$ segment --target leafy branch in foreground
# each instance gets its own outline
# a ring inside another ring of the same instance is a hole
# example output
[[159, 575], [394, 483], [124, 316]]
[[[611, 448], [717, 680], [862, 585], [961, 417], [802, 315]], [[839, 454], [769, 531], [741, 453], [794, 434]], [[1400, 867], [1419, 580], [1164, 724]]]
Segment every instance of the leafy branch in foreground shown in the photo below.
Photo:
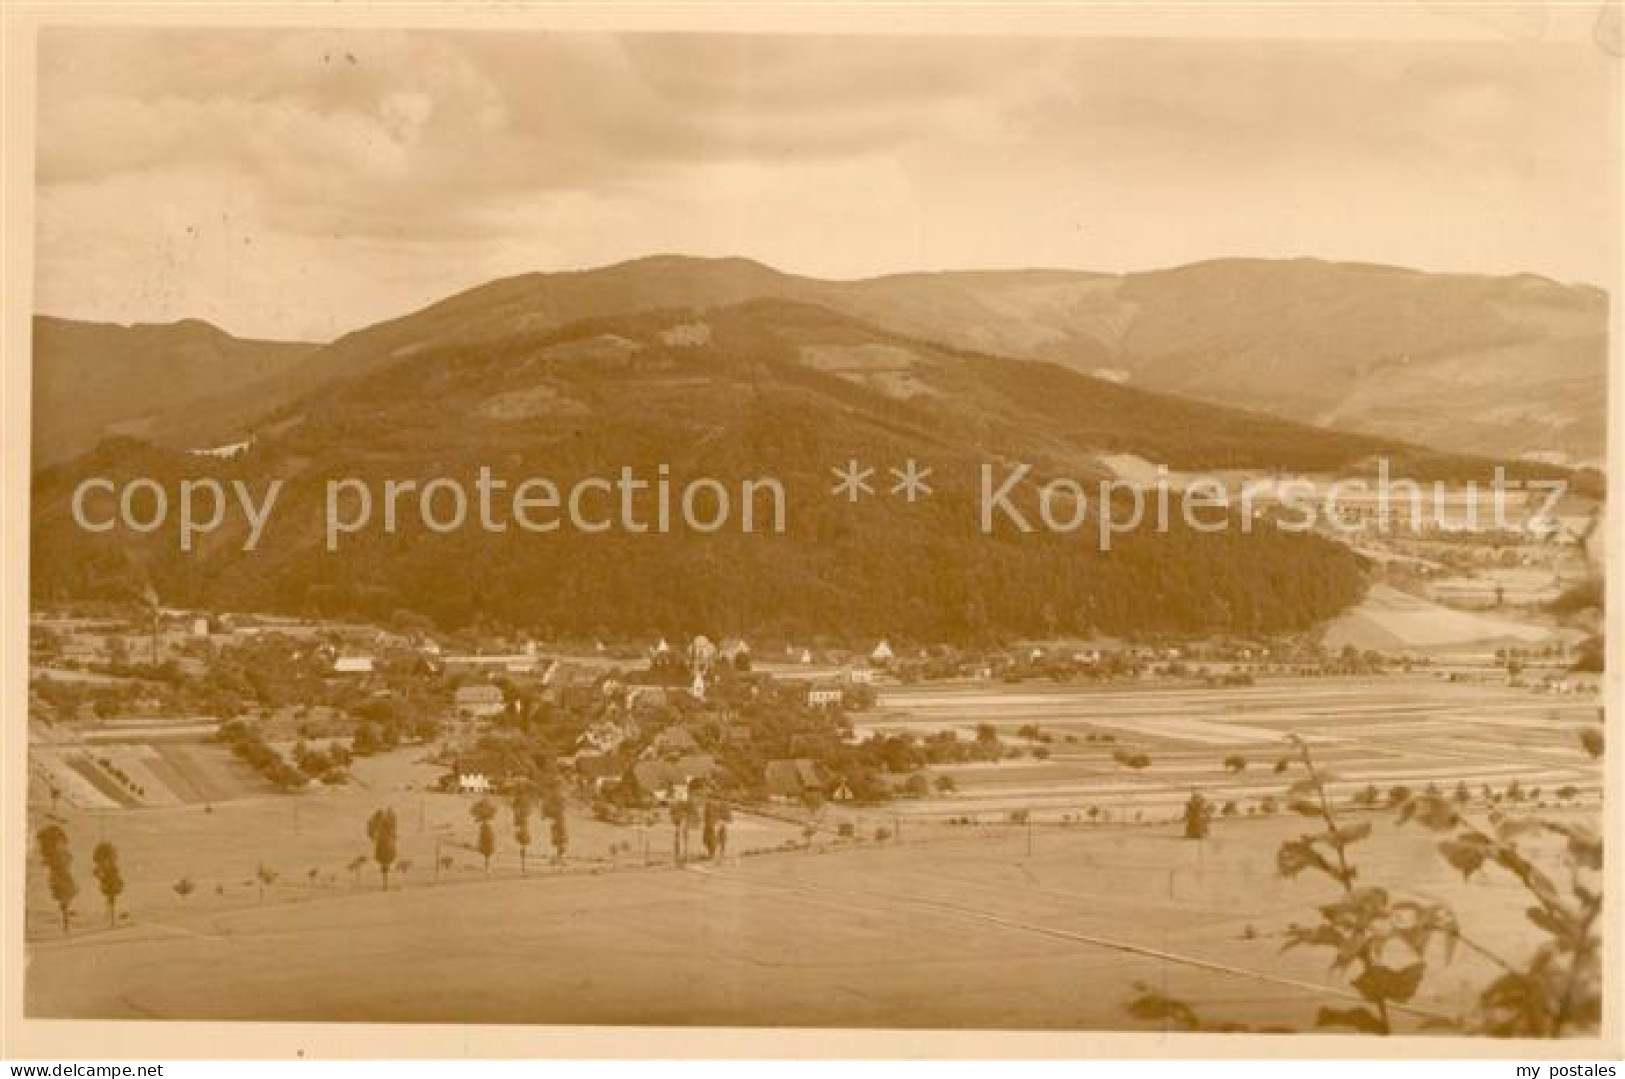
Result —
[[[1300, 766], [1306, 774], [1288, 789], [1289, 808], [1326, 826], [1282, 843], [1277, 856], [1278, 871], [1288, 878], [1312, 871], [1337, 883], [1341, 897], [1319, 907], [1320, 922], [1286, 929], [1284, 950], [1302, 946], [1331, 948], [1334, 969], [1349, 972], [1352, 986], [1367, 1004], [1349, 1008], [1322, 1007], [1315, 1024], [1383, 1034], [1392, 1032], [1392, 1011], [1413, 999], [1423, 980], [1435, 943], [1447, 963], [1459, 948], [1476, 953], [1500, 970], [1480, 993], [1472, 1013], [1449, 1025], [1473, 1033], [1512, 1037], [1553, 1037], [1598, 1029], [1601, 1015], [1602, 838], [1591, 828], [1564, 820], [1530, 816], [1511, 818], [1491, 803], [1487, 825], [1476, 824], [1466, 815], [1470, 799], [1431, 787], [1420, 795], [1408, 795], [1398, 804], [1398, 823], [1420, 825], [1442, 835], [1438, 848], [1445, 861], [1468, 878], [1491, 866], [1510, 875], [1534, 901], [1524, 914], [1547, 937], [1521, 967], [1461, 932], [1454, 911], [1444, 904], [1393, 895], [1384, 888], [1361, 885], [1349, 851], [1372, 833], [1370, 822], [1341, 825], [1327, 790], [1332, 778], [1317, 767], [1306, 743], [1294, 736], [1295, 757], [1282, 758], [1276, 773]], [[1205, 1024], [1189, 1004], [1141, 983], [1127, 1008], [1134, 1017], [1178, 1030], [1241, 1029]], [[1556, 844], [1561, 850], [1542, 852], [1548, 862], [1555, 853], [1568, 872], [1562, 886], [1519, 843]], [[1581, 744], [1593, 758], [1602, 756], [1599, 732], [1586, 730]]]
[[1319, 907], [1320, 921], [1310, 926], [1289, 926], [1283, 951], [1300, 946], [1324, 947], [1333, 950], [1332, 969], [1350, 974], [1351, 984], [1368, 1005], [1345, 1008], [1322, 1007], [1316, 1018], [1317, 1027], [1349, 1027], [1363, 1032], [1387, 1034], [1392, 1030], [1391, 1005], [1408, 1003], [1415, 995], [1426, 971], [1430, 943], [1439, 939], [1446, 963], [1452, 958], [1459, 934], [1453, 912], [1441, 905], [1394, 899], [1385, 888], [1357, 885], [1358, 870], [1349, 860], [1349, 848], [1371, 836], [1371, 822], [1341, 825], [1326, 789], [1330, 777], [1318, 770], [1306, 742], [1291, 736], [1305, 777], [1294, 782], [1286, 794], [1289, 807], [1300, 815], [1324, 822], [1325, 831], [1307, 833], [1283, 843], [1277, 852], [1277, 870], [1289, 879], [1307, 871], [1321, 873], [1337, 883], [1344, 893], [1337, 901]]
[[[1446, 836], [1439, 844], [1440, 853], [1467, 879], [1489, 866], [1510, 874], [1534, 902], [1525, 911], [1526, 917], [1547, 936], [1523, 968], [1496, 959], [1503, 971], [1481, 992], [1471, 1026], [1490, 1035], [1514, 1037], [1557, 1037], [1568, 1031], [1596, 1029], [1601, 1017], [1601, 938], [1598, 926], [1602, 911], [1602, 841], [1600, 835], [1584, 825], [1544, 818], [1513, 818], [1493, 813], [1486, 826], [1473, 823], [1458, 807], [1436, 796], [1413, 800], [1401, 813], [1401, 822], [1414, 822]], [[1520, 849], [1519, 841], [1560, 842], [1567, 880], [1562, 886]]]

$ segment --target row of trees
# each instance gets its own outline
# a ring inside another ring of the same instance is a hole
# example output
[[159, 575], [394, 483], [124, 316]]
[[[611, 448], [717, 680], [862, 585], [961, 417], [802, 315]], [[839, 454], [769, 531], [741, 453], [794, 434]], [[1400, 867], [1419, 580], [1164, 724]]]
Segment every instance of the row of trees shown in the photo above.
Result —
[[[520, 782], [512, 789], [511, 810], [514, 838], [520, 854], [521, 876], [527, 873], [529, 851], [533, 841], [531, 822], [539, 805], [543, 819], [548, 821], [555, 862], [561, 862], [567, 854], [569, 838], [567, 819], [562, 798], [555, 787], [543, 788], [540, 792], [530, 782]], [[372, 845], [372, 858], [379, 870], [382, 889], [387, 891], [391, 873], [398, 863], [398, 820], [394, 809], [385, 807], [377, 810], [367, 819], [366, 834]], [[488, 798], [480, 798], [469, 809], [476, 826], [475, 850], [482, 856], [485, 873], [490, 874], [491, 861], [497, 851], [497, 838], [494, 823], [498, 813], [498, 806]], [[351, 868], [358, 868], [363, 860], [358, 858]]]
[[[73, 904], [80, 890], [72, 871], [73, 859], [69, 839], [64, 829], [60, 825], [52, 824], [40, 830], [36, 839], [41, 859], [46, 869], [49, 891], [58, 909], [64, 934], [70, 932], [73, 915]], [[101, 841], [92, 851], [93, 873], [107, 908], [110, 927], [118, 923], [117, 903], [125, 888], [116, 847], [111, 842]]]
[[[36, 841], [51, 897], [58, 909], [64, 933], [70, 932], [79, 886], [73, 872], [73, 857], [68, 835], [59, 824], [51, 824], [37, 832]], [[378, 868], [382, 889], [388, 891], [391, 873], [408, 865], [399, 858], [399, 823], [394, 809], [385, 807], [373, 812], [366, 823], [366, 834], [371, 844], [372, 859]], [[118, 923], [117, 903], [126, 888], [115, 844], [101, 840], [92, 852], [93, 874], [107, 906], [110, 927]], [[536, 809], [536, 794], [527, 784], [515, 790], [513, 805], [515, 838], [520, 850], [522, 874], [532, 839], [529, 822]], [[544, 818], [550, 821], [550, 834], [556, 862], [564, 858], [568, 845], [568, 828], [563, 802], [556, 789], [545, 792], [540, 803]], [[471, 808], [478, 827], [476, 848], [484, 859], [487, 874], [497, 845], [492, 822], [497, 813], [495, 805], [483, 798]], [[276, 883], [280, 874], [261, 862], [253, 876], [263, 902], [265, 889]], [[181, 877], [171, 888], [183, 901], [197, 889], [190, 877]], [[350, 868], [358, 871], [365, 857], [352, 861]]]
[[[521, 875], [527, 875], [529, 851], [534, 839], [530, 824], [539, 807], [543, 820], [549, 823], [549, 835], [553, 848], [555, 862], [562, 862], [568, 851], [569, 834], [563, 799], [553, 781], [540, 786], [532, 781], [522, 779], [514, 783], [510, 793], [510, 809], [514, 839], [520, 854]], [[481, 798], [470, 807], [470, 814], [477, 826], [475, 848], [483, 859], [485, 871], [489, 875], [491, 862], [498, 846], [494, 822], [498, 814], [498, 806], [488, 798]]]

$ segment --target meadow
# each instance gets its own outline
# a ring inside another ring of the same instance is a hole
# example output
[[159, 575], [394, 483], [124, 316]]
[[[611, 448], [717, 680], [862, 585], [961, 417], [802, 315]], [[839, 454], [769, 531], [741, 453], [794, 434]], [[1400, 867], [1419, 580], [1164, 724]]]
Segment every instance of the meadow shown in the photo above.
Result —
[[[1042, 830], [1032, 841], [1018, 833], [740, 858], [722, 864], [583, 875], [477, 878], [456, 885], [331, 893], [309, 901], [178, 912], [103, 936], [41, 941], [33, 946], [26, 1007], [34, 1015], [114, 1018], [1134, 1029], [1147, 1026], [1125, 1010], [1138, 982], [1188, 999], [1210, 1019], [1309, 1027], [1319, 1006], [1349, 1004], [1347, 983], [1314, 951], [1279, 953], [1279, 933], [1332, 896], [1327, 887], [1278, 879], [1273, 846], [1298, 824], [1277, 819], [1235, 822], [1201, 844], [1130, 828]], [[1509, 948], [1532, 938], [1513, 891], [1489, 879], [1465, 883], [1440, 863], [1426, 835], [1384, 830], [1370, 847], [1370, 873], [1454, 902], [1464, 923]], [[1462, 953], [1430, 979], [1399, 1025], [1408, 1029], [1465, 1005], [1488, 971], [1472, 954]]]
[[[1361, 882], [1452, 905], [1464, 930], [1518, 960], [1539, 942], [1517, 886], [1490, 872], [1465, 879], [1446, 864], [1425, 830], [1396, 827], [1385, 797], [1391, 786], [1523, 790], [1526, 807], [1582, 823], [1597, 820], [1600, 770], [1577, 749], [1577, 731], [1596, 722], [1596, 701], [1418, 676], [1268, 682], [1230, 689], [976, 685], [886, 688], [859, 733], [961, 731], [989, 722], [1021, 756], [936, 769], [954, 788], [876, 808], [830, 804], [813, 816], [785, 807], [736, 814], [727, 857], [675, 867], [672, 828], [661, 813], [629, 827], [571, 814], [568, 858], [554, 864], [541, 826], [522, 872], [506, 809], [497, 817], [498, 849], [488, 873], [475, 847], [469, 797], [430, 790], [438, 773], [421, 745], [358, 761], [351, 784], [288, 796], [244, 784], [222, 802], [92, 810], [31, 799], [31, 828], [53, 818], [68, 830], [82, 881], [73, 933], [63, 934], [37, 866], [29, 871], [27, 1011], [36, 1016], [117, 1018], [1132, 1029], [1158, 1025], [1125, 1007], [1143, 984], [1190, 1002], [1207, 1021], [1310, 1029], [1319, 1008], [1351, 1005], [1349, 984], [1318, 949], [1280, 950], [1290, 925], [1310, 923], [1337, 891], [1325, 879], [1282, 879], [1276, 848], [1316, 823], [1266, 805], [1294, 778], [1275, 771], [1289, 731], [1307, 739], [1348, 816], [1374, 825], [1360, 852]], [[1463, 1013], [1493, 970], [1479, 954], [1461, 949], [1447, 965], [1437, 956], [1397, 1030]], [[129, 887], [109, 928], [88, 873], [89, 848], [104, 837], [118, 845]], [[382, 892], [363, 825], [378, 806], [396, 809], [402, 868]], [[1178, 812], [1192, 790], [1234, 808], [1203, 841], [1183, 839]], [[189, 744], [204, 767], [230, 770], [222, 746]], [[1361, 789], [1384, 792], [1377, 807], [1349, 806]], [[1118, 751], [1144, 752], [1144, 767], [1125, 766]]]

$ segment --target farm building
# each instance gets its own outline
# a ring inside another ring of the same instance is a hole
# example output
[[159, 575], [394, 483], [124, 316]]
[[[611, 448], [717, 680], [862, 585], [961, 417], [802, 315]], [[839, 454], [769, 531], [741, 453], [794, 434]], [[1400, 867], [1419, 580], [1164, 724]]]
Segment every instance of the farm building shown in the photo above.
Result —
[[807, 702], [809, 706], [827, 708], [840, 706], [843, 700], [843, 690], [839, 685], [831, 683], [816, 683], [809, 687], [807, 695]]
[[584, 707], [590, 705], [595, 695], [598, 677], [593, 668], [583, 663], [555, 661], [542, 676], [543, 699], [549, 703], [561, 707]]
[[765, 767], [764, 782], [771, 800], [785, 804], [801, 804], [810, 796], [825, 796], [829, 785], [820, 766], [810, 758], [771, 761]]
[[577, 756], [574, 767], [578, 780], [595, 794], [600, 794], [620, 781], [628, 769], [625, 761], [618, 757], [610, 755], [584, 753]]
[[671, 761], [641, 761], [632, 768], [631, 779], [639, 792], [659, 804], [683, 803], [688, 800], [693, 782], [710, 780], [718, 770], [714, 758], [705, 754], [694, 754]]
[[333, 672], [341, 674], [369, 674], [374, 671], [375, 661], [373, 655], [361, 654], [349, 654], [336, 657], [333, 664]]
[[505, 699], [500, 687], [490, 684], [477, 684], [460, 687], [455, 693], [455, 708], [460, 715], [475, 717], [488, 717], [500, 714], [505, 706]]

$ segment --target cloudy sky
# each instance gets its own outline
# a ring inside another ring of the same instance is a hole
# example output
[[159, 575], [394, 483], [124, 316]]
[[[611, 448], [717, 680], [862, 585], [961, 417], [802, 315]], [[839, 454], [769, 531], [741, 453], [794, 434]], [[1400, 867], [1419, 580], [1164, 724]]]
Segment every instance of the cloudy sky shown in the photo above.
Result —
[[1451, 270], [1536, 273], [1612, 286], [1619, 224], [1612, 143], [1617, 59], [1589, 45], [717, 36], [609, 36], [455, 32], [55, 29], [40, 35], [39, 61], [36, 309], [49, 313], [122, 322], [202, 317], [241, 335], [324, 340], [505, 273], [586, 267], [659, 252], [749, 256], [793, 272], [845, 278], [909, 269], [1049, 266], [1104, 270], [1154, 268], [1225, 255], [1320, 256]]

